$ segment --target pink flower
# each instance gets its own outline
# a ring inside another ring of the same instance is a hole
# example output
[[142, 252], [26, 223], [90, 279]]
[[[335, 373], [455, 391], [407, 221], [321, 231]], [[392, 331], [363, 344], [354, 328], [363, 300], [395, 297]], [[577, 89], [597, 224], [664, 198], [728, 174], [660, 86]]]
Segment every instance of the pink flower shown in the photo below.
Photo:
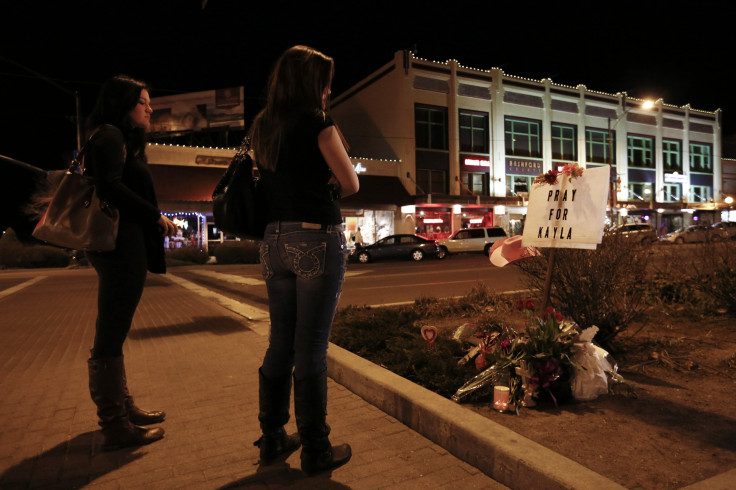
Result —
[[511, 343], [508, 339], [504, 338], [501, 342], [500, 344], [500, 348], [505, 355], [509, 355], [511, 348]]
[[584, 169], [575, 163], [571, 163], [563, 166], [561, 172], [563, 174], [568, 177], [570, 181], [574, 178], [581, 177], [583, 173]]

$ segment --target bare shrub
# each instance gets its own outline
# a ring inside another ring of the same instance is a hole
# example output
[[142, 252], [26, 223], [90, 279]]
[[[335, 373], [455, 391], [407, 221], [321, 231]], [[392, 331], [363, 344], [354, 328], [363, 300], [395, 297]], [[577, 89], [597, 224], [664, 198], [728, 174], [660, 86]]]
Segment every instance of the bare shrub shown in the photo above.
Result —
[[[638, 244], [618, 234], [609, 234], [595, 250], [573, 249], [555, 249], [549, 304], [584, 328], [594, 325], [600, 328], [595, 341], [612, 350], [611, 341], [633, 321], [646, 307], [646, 271], [652, 248]], [[525, 275], [529, 288], [543, 291], [551, 250], [542, 250], [542, 256], [517, 262]]]
[[712, 242], [696, 245], [692, 255], [691, 263], [694, 273], [692, 283], [693, 288], [708, 297], [713, 303], [713, 307], [717, 309], [723, 309], [731, 315], [736, 315], [736, 243], [728, 241], [724, 242]]

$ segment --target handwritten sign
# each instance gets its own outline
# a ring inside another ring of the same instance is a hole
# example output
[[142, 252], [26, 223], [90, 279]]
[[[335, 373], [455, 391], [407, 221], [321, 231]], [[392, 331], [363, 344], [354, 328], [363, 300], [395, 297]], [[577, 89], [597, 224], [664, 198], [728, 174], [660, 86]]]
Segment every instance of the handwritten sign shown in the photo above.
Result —
[[610, 170], [608, 166], [585, 169], [583, 176], [571, 180], [560, 174], [558, 184], [534, 184], [529, 195], [529, 202], [522, 240], [523, 246], [531, 246], [553, 248], [568, 248], [595, 249], [597, 244], [601, 243], [605, 221], [606, 204], [608, 199], [610, 176]]

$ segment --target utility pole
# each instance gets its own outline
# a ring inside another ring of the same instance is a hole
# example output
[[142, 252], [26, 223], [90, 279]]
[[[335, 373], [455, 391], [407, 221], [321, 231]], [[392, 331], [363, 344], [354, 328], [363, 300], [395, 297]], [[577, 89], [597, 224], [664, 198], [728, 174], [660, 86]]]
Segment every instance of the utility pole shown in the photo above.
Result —
[[75, 98], [75, 115], [76, 137], [76, 148], [78, 152], [81, 148], [82, 133], [81, 120], [81, 106], [79, 92], [70, 90], [30, 68], [23, 65], [13, 60], [0, 56], [2, 60], [15, 65], [25, 70], [40, 79], [52, 85], [65, 93]]

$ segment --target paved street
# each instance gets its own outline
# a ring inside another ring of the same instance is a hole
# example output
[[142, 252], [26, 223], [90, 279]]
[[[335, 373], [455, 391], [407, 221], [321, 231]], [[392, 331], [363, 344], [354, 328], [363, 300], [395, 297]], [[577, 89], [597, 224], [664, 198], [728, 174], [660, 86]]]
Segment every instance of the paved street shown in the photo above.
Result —
[[[130, 389], [141, 407], [166, 410], [165, 439], [148, 446], [101, 453], [94, 406], [88, 395], [86, 362], [93, 337], [95, 311], [96, 277], [91, 269], [65, 270], [38, 270], [0, 271], [0, 428], [0, 488], [200, 488], [204, 489], [261, 487], [326, 488], [505, 488], [489, 477], [333, 381], [329, 385], [328, 421], [333, 427], [333, 443], [349, 442], [353, 448], [353, 461], [332, 473], [306, 478], [299, 469], [299, 451], [282, 464], [260, 469], [257, 450], [251, 443], [259, 437], [257, 414], [257, 370], [266, 346], [267, 321], [250, 313], [245, 317], [162, 276], [151, 275], [124, 352]], [[290, 432], [295, 430], [293, 419], [289, 423]]]

